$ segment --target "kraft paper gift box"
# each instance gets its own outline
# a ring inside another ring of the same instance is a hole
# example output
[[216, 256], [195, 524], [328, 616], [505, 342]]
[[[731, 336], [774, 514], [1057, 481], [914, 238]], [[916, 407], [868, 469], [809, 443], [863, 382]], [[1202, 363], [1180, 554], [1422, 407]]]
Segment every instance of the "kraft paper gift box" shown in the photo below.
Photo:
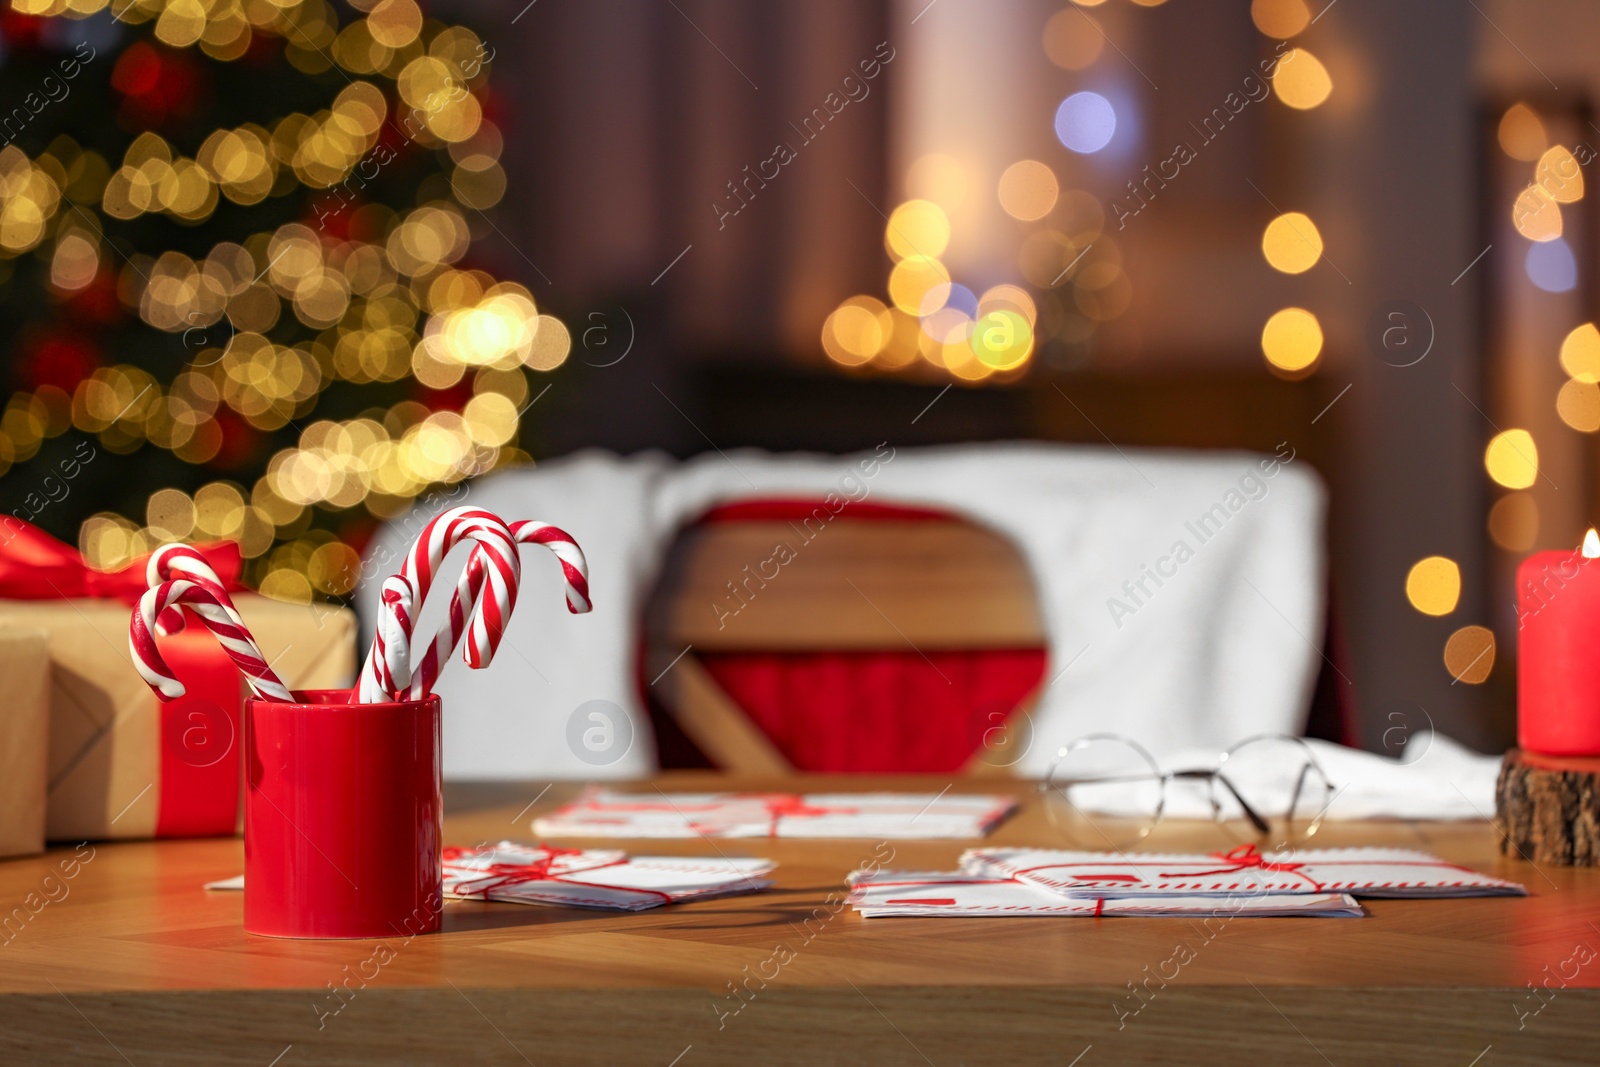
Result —
[[[162, 649], [189, 693], [164, 705], [135, 671], [127, 643], [131, 606], [115, 598], [60, 600], [0, 600], [0, 623], [46, 632], [51, 670], [47, 834], [50, 839], [71, 840], [231, 834], [236, 831], [240, 782], [243, 679], [202, 624], [191, 615], [183, 632], [160, 638]], [[356, 618], [348, 609], [290, 604], [241, 593], [234, 600], [268, 660], [291, 689], [334, 688], [349, 685], [355, 672]]]
[[45, 842], [46, 783], [50, 717], [47, 636], [44, 632], [7, 628], [0, 630], [0, 677], [5, 679], [7, 698], [4, 711], [0, 713], [0, 857], [40, 853]]
[[[162, 651], [187, 692], [179, 699], [161, 703], [133, 668], [128, 636], [131, 612], [148, 584], [146, 559], [114, 572], [94, 571], [73, 547], [17, 518], [0, 518], [0, 623], [48, 634], [50, 716], [47, 773], [46, 837], [67, 840], [222, 835], [238, 830], [243, 679], [207, 628], [189, 611], [182, 631], [160, 637]], [[294, 605], [240, 593], [234, 601], [269, 663], [290, 688], [341, 688], [353, 680], [357, 623], [353, 612], [325, 605]], [[195, 545], [225, 586], [232, 586], [242, 563], [236, 544]]]

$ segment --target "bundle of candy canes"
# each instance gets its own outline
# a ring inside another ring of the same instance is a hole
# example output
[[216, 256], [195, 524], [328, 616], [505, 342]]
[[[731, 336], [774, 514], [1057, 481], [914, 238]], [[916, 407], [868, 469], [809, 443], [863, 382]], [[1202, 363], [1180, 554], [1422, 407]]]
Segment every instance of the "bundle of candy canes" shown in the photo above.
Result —
[[[520, 545], [540, 544], [552, 551], [562, 566], [568, 610], [575, 614], [590, 612], [587, 563], [580, 547], [567, 532], [546, 523], [530, 520], [507, 522], [482, 508], [459, 507], [439, 515], [427, 525], [405, 556], [400, 572], [383, 582], [379, 618], [372, 647], [360, 673], [356, 695], [360, 704], [422, 699], [430, 694], [443, 667], [460, 644], [469, 668], [480, 669], [490, 664], [514, 609], [521, 577]], [[136, 669], [163, 701], [178, 698], [186, 692], [160, 653], [155, 637], [183, 628], [182, 608], [189, 608], [213, 634], [260, 700], [293, 701], [292, 693], [271, 668], [234, 605], [222, 581], [198, 551], [189, 545], [171, 544], [158, 549], [148, 561], [148, 586], [130, 620], [130, 648]], [[416, 622], [441, 563], [455, 546], [473, 541], [473, 550], [451, 596], [445, 620], [432, 640], [422, 645], [415, 640]]]

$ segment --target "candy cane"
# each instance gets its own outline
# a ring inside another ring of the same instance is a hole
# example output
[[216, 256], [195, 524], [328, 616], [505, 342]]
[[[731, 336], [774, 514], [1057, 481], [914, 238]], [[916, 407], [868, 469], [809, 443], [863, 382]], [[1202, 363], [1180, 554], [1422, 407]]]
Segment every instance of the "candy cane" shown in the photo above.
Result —
[[[245, 625], [220, 577], [203, 554], [188, 544], [170, 543], [156, 549], [149, 558], [146, 570], [147, 586], [153, 588], [168, 580], [182, 578], [195, 582], [212, 594], [229, 614], [232, 622], [242, 629]], [[181, 631], [185, 627], [181, 610], [173, 609], [157, 620], [156, 633], [167, 635]]]
[[383, 583], [372, 661], [376, 666], [376, 672], [363, 670], [360, 680], [359, 701], [363, 703], [385, 702], [410, 685], [411, 675], [411, 639], [415, 624], [414, 610], [415, 590], [410, 580], [401, 575], [392, 575]]
[[561, 563], [565, 582], [565, 595], [569, 611], [575, 615], [592, 611], [588, 585], [588, 567], [583, 551], [572, 536], [558, 527], [534, 520], [520, 520], [509, 525], [515, 540], [520, 544], [542, 544], [550, 550]]
[[[534, 520], [521, 520], [510, 523], [509, 529], [518, 544], [542, 544], [553, 552], [561, 563], [566, 584], [565, 593], [568, 610], [576, 615], [593, 610], [589, 595], [587, 562], [581, 548], [570, 534], [552, 525]], [[480, 559], [483, 548], [476, 548], [458, 583], [450, 608], [452, 618], [471, 610], [482, 592], [485, 580], [494, 581], [493, 572]], [[454, 641], [446, 641], [446, 632], [441, 630], [439, 639], [426, 651], [417, 667], [413, 688], [425, 696], [454, 651]], [[474, 646], [469, 633], [465, 659], [474, 668], [487, 666], [493, 654], [493, 647], [484, 653]]]
[[[476, 667], [487, 665], [500, 641], [514, 605], [520, 578], [520, 563], [510, 531], [498, 516], [479, 508], [459, 507], [443, 513], [428, 523], [408, 552], [399, 575], [413, 586], [409, 628], [398, 620], [398, 601], [381, 606], [379, 628], [385, 640], [375, 640], [362, 672], [360, 691], [363, 702], [402, 698], [403, 691], [415, 700], [430, 691], [440, 665], [464, 632], [468, 639], [469, 663]], [[386, 672], [381, 660], [394, 658], [398, 635], [403, 631], [415, 661], [414, 625], [441, 562], [455, 545], [469, 538], [488, 553], [475, 570], [470, 560], [457, 589], [468, 582], [468, 572], [485, 576], [491, 595], [481, 600], [452, 597], [449, 616], [430, 647], [431, 673], [424, 673], [412, 666], [409, 688], [397, 683], [393, 670]], [[445, 651], [442, 660], [436, 653], [441, 644]]]
[[258, 698], [280, 701], [293, 701], [292, 694], [270, 667], [253, 637], [243, 625], [235, 622], [237, 614], [228, 608], [206, 587], [190, 579], [173, 579], [162, 583], [144, 594], [130, 620], [129, 646], [136, 669], [162, 700], [171, 700], [184, 695], [186, 690], [161, 655], [155, 637], [155, 622], [164, 611], [179, 605], [187, 606], [196, 612], [244, 675]]

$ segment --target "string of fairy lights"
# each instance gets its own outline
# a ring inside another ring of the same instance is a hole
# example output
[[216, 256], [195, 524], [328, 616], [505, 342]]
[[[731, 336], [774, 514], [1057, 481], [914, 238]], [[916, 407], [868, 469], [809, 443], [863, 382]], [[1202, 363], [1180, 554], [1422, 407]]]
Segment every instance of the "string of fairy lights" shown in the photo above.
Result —
[[[1129, 309], [1133, 296], [1119, 244], [1106, 229], [1107, 206], [1100, 196], [1062, 182], [1072, 165], [1023, 158], [1010, 164], [978, 195], [994, 195], [1003, 211], [1025, 229], [1016, 256], [1017, 278], [976, 293], [954, 277], [943, 259], [954, 237], [951, 217], [986, 180], [949, 154], [935, 153], [916, 159], [905, 178], [908, 197], [890, 212], [883, 234], [891, 264], [883, 299], [866, 293], [845, 298], [827, 317], [820, 332], [823, 351], [834, 364], [863, 371], [948, 379], [968, 383], [1005, 384], [1023, 376], [1043, 339], [1078, 345]], [[1091, 70], [1107, 56], [1108, 37], [1093, 11], [1111, 0], [1075, 0], [1049, 17], [1041, 33], [1044, 54], [1057, 67], [1075, 74]], [[1262, 327], [1261, 346], [1268, 368], [1282, 377], [1301, 378], [1315, 372], [1324, 339], [1316, 315], [1303, 307], [1286, 307], [1274, 313]], [[1098, 153], [1109, 144], [1117, 125], [1116, 107], [1102, 94], [1086, 89], [1069, 94], [1056, 112], [1054, 133], [1070, 159]], [[1323, 240], [1309, 214], [1293, 210], [1274, 217], [1263, 232], [1262, 251], [1272, 268], [1291, 275], [1307, 272], [1322, 259]], [[1299, 44], [1280, 58], [1270, 79], [1272, 93], [1284, 106], [1304, 111], [1319, 107], [1333, 91], [1331, 76], [1318, 58]], [[1315, 20], [1306, 0], [1254, 0], [1250, 13], [1257, 30], [1273, 41], [1290, 41]], [[1166, 0], [1126, 0], [1138, 6], [1156, 7]]]
[[[50, 288], [65, 298], [109, 285], [121, 307], [150, 328], [180, 337], [187, 362], [169, 383], [127, 363], [97, 367], [70, 390], [48, 385], [13, 395], [0, 421], [0, 472], [35, 455], [43, 441], [76, 427], [116, 454], [158, 447], [196, 466], [211, 461], [225, 445], [224, 416], [260, 431], [299, 430], [296, 443], [275, 453], [252, 485], [217, 479], [191, 493], [168, 487], [152, 493], [142, 517], [101, 512], [81, 525], [78, 545], [92, 567], [114, 570], [166, 541], [195, 537], [236, 539], [264, 593], [291, 600], [349, 593], [357, 573], [355, 551], [312, 523], [313, 510], [363, 509], [380, 520], [402, 514], [428, 487], [460, 481], [527, 457], [514, 447], [532, 373], [550, 371], [566, 360], [571, 338], [562, 322], [540, 311], [526, 288], [459, 265], [471, 242], [467, 210], [492, 207], [505, 193], [501, 135], [481, 103], [485, 45], [472, 31], [426, 19], [414, 0], [352, 0], [361, 16], [344, 25], [324, 0], [30, 0], [12, 0], [22, 14], [84, 18], [107, 9], [124, 24], [144, 27], [166, 49], [195, 48], [217, 62], [237, 61], [259, 36], [279, 38], [288, 63], [309, 76], [338, 68], [345, 84], [322, 111], [211, 132], [189, 155], [154, 131], [138, 135], [120, 159], [107, 159], [61, 136], [33, 159], [13, 145], [0, 150], [0, 284], [26, 253], [48, 259]], [[160, 214], [189, 225], [207, 222], [223, 200], [246, 206], [308, 190], [350, 199], [335, 227], [313, 217], [215, 244], [204, 257], [128, 250], [105, 235], [106, 224]], [[319, 398], [333, 383], [393, 383], [410, 378], [432, 390], [471, 389], [460, 409], [434, 410], [411, 398], [344, 419], [315, 419]], [[450, 160], [439, 180], [427, 179], [414, 207], [393, 207], [351, 194], [384, 165], [399, 137]], [[112, 87], [131, 95], [160, 76], [161, 54], [141, 40], [116, 57]]]

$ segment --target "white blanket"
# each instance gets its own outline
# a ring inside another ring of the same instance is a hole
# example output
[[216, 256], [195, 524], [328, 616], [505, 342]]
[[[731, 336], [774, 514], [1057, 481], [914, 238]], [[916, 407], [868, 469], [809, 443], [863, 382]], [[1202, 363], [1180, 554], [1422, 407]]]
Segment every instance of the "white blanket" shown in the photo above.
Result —
[[[653, 744], [634, 678], [642, 607], [673, 535], [711, 505], [756, 496], [828, 497], [842, 517], [856, 500], [947, 508], [1012, 538], [1035, 574], [1050, 647], [1049, 683], [1034, 712], [1029, 750], [1015, 765], [1018, 774], [1040, 774], [1061, 745], [1085, 733], [1111, 730], [1132, 736], [1160, 756], [1188, 748], [1218, 751], [1255, 732], [1299, 732], [1322, 658], [1324, 492], [1317, 476], [1284, 445], [1277, 456], [1024, 444], [971, 445], [897, 450], [887, 443], [873, 453], [839, 457], [714, 451], [681, 464], [654, 452], [625, 458], [592, 451], [483, 479], [379, 531], [356, 600], [370, 631], [381, 578], [392, 571], [429, 511], [468, 501], [512, 519], [535, 518], [564, 527], [582, 544], [590, 564], [594, 613], [575, 617], [566, 613], [556, 562], [528, 548], [519, 603], [504, 644], [489, 670], [475, 672], [453, 662], [438, 686], [445, 702], [444, 769], [449, 778], [629, 777], [653, 770]], [[467, 550], [453, 552], [423, 616], [421, 632], [431, 632]], [[611, 706], [629, 722], [606, 723]], [[730, 561], [730, 580], [749, 561]], [[615, 740], [632, 729], [625, 753]]]

